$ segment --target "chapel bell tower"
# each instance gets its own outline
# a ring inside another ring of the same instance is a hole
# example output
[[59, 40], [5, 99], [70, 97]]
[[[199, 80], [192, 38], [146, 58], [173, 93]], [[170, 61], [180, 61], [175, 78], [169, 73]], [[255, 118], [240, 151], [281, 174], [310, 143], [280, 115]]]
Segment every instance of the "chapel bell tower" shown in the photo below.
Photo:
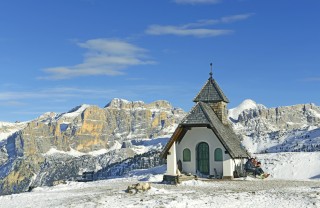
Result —
[[196, 102], [203, 102], [208, 104], [213, 110], [224, 125], [228, 125], [227, 110], [227, 103], [229, 103], [229, 101], [227, 97], [226, 97], [221, 89], [217, 83], [213, 78], [212, 75], [213, 75], [212, 70], [212, 63], [210, 64], [211, 70], [209, 74], [210, 76], [209, 78], [201, 90], [198, 94], [194, 99], [193, 101]]

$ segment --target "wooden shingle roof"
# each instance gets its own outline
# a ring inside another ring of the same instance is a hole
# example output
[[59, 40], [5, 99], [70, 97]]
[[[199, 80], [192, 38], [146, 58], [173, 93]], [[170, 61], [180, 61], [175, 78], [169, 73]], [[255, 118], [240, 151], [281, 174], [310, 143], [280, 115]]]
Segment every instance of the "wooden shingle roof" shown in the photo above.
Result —
[[224, 125], [209, 105], [201, 102], [199, 104], [209, 119], [211, 123], [210, 124], [214, 132], [233, 158], [244, 157], [248, 157], [249, 155], [246, 150], [242, 145], [239, 138], [238, 137], [234, 132], [230, 125]]
[[229, 125], [224, 125], [209, 105], [203, 102], [198, 102], [192, 109], [188, 115], [184, 118], [172, 136], [162, 152], [162, 155], [164, 158], [174, 142], [178, 140], [181, 140], [185, 133], [184, 129], [194, 126], [206, 126], [210, 128], [215, 134], [228, 152], [232, 158], [242, 158], [250, 156], [246, 150], [241, 144], [240, 140]]
[[210, 125], [210, 123], [211, 123], [201, 107], [197, 104], [198, 105], [195, 105], [187, 115], [181, 122], [181, 124], [190, 125], [194, 124], [197, 125], [201, 124], [202, 125]]
[[206, 102], [204, 103], [214, 102], [225, 101], [223, 102], [229, 103], [229, 101], [227, 97], [226, 97], [221, 89], [215, 80], [211, 77], [210, 77], [206, 83], [195, 98], [194, 99], [193, 101], [196, 102]]

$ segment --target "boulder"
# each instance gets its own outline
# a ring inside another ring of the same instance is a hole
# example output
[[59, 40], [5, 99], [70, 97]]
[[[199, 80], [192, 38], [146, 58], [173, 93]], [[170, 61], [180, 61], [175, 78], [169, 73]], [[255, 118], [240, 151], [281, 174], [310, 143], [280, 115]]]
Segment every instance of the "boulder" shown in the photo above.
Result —
[[141, 182], [141, 183], [134, 184], [129, 186], [128, 187], [126, 191], [128, 193], [132, 194], [144, 192], [150, 189], [151, 187], [150, 183], [145, 182]]

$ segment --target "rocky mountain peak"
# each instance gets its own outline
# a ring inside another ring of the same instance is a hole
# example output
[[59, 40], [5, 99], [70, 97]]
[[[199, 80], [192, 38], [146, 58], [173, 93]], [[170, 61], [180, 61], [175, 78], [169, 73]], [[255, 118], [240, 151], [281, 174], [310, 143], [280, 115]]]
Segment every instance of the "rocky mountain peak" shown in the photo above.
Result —
[[36, 119], [36, 120], [43, 121], [43, 122], [51, 120], [57, 117], [58, 115], [57, 113], [53, 112], [47, 112], [43, 114], [37, 118]]
[[142, 101], [129, 101], [124, 99], [114, 98], [104, 107], [107, 108], [112, 108], [128, 110], [142, 109], [159, 110], [169, 110], [173, 109], [173, 107], [169, 102], [165, 100], [161, 100], [155, 101], [151, 103], [147, 104]]
[[241, 104], [234, 108], [230, 109], [229, 108], [228, 114], [229, 118], [231, 118], [233, 120], [238, 120], [240, 114], [245, 111], [247, 110], [256, 109], [266, 109], [266, 107], [264, 105], [260, 104], [258, 104], [254, 101], [250, 99], [245, 99]]
[[169, 110], [173, 108], [173, 107], [170, 102], [169, 102], [165, 100], [157, 100], [159, 101], [155, 101], [147, 105], [147, 108], [152, 109], [152, 108], [155, 109], [162, 109], [166, 110], [165, 109]]
[[124, 109], [128, 109], [141, 108], [145, 107], [145, 103], [142, 101], [130, 101], [123, 99], [118, 98], [114, 98], [104, 107], [107, 108], [111, 108]]

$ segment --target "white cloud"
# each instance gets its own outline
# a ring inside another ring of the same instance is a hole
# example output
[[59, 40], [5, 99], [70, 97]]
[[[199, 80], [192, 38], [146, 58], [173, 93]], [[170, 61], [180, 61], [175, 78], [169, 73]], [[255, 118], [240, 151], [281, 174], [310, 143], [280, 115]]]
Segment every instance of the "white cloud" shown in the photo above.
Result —
[[48, 74], [48, 76], [40, 77], [40, 79], [67, 79], [81, 76], [104, 75], [113, 76], [120, 75], [124, 74], [123, 70], [128, 67], [138, 65], [153, 64], [154, 62], [150, 60], [147, 56], [147, 50], [144, 49], [124, 41], [112, 39], [92, 39], [94, 40], [89, 40], [83, 43], [78, 43], [78, 47], [84, 48], [88, 50], [85, 56], [83, 63], [78, 64], [73, 66], [66, 66], [54, 67], [43, 69], [44, 72]]
[[232, 23], [237, 21], [241, 21], [247, 19], [254, 14], [252, 13], [246, 13], [248, 14], [243, 14], [228, 16], [223, 17], [219, 19], [214, 19], [200, 20], [196, 22], [186, 24], [178, 26], [170, 25], [152, 25], [147, 28], [145, 32], [150, 35], [171, 35], [184, 36], [205, 37], [211, 37], [232, 34], [233, 30], [220, 29], [204, 28], [204, 26], [208, 26], [212, 25]]
[[253, 13], [247, 13], [245, 14], [234, 15], [223, 17], [220, 19], [221, 24], [222, 23], [232, 23], [238, 21], [246, 20], [247, 19], [253, 15], [255, 14]]
[[189, 29], [181, 27], [171, 26], [151, 25], [146, 31], [147, 34], [156, 35], [166, 35], [170, 34], [171, 35], [186, 36], [205, 37], [211, 37], [215, 36], [224, 35], [232, 33], [232, 30], [227, 30], [209, 29], [205, 29], [199, 28]]
[[55, 87], [57, 88], [37, 89], [39, 90], [27, 91], [12, 91], [0, 92], [0, 101], [12, 102], [16, 102], [16, 100], [37, 99], [58, 99], [74, 97], [83, 97], [84, 95], [88, 97], [98, 97], [105, 96], [111, 94], [115, 94], [116, 92], [115, 90], [93, 89], [86, 89], [74, 87]]
[[221, 2], [221, 0], [174, 0], [175, 3], [182, 4], [216, 4]]

